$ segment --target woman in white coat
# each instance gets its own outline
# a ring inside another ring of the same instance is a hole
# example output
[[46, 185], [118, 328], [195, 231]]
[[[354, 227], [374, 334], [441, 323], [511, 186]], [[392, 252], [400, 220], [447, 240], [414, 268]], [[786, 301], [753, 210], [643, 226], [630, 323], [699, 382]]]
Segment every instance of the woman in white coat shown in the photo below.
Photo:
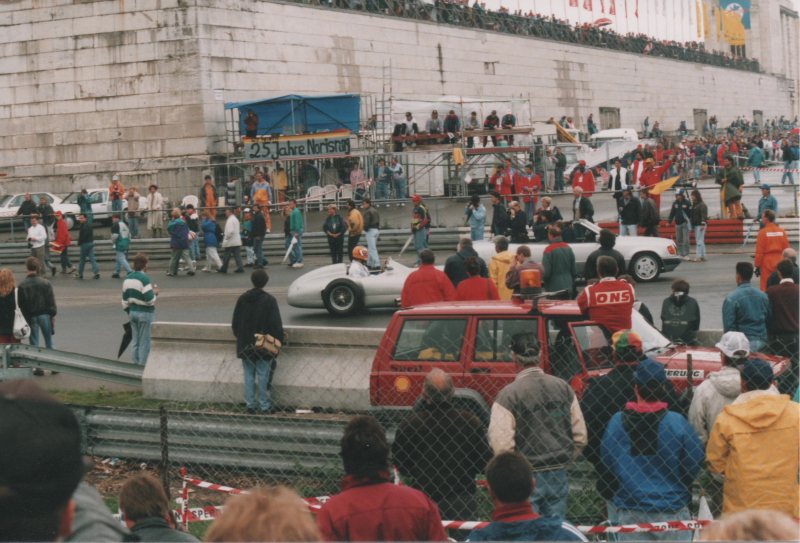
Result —
[[162, 195], [158, 191], [158, 186], [154, 184], [149, 186], [149, 193], [146, 200], [147, 220], [147, 226], [151, 231], [154, 238], [159, 237], [163, 237], [163, 213], [159, 212], [162, 208], [164, 203]]

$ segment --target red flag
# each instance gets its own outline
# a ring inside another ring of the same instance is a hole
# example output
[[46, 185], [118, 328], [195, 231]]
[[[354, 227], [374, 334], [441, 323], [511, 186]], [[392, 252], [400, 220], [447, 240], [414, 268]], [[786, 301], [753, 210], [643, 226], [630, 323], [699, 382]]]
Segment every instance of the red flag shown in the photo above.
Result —
[[601, 13], [605, 13], [605, 9], [604, 0], [600, 0], [601, 9]]
[[638, 0], [636, 0], [636, 4], [635, 15], [638, 19], [639, 16], [638, 7]]
[[646, 46], [643, 51], [643, 54], [648, 54], [652, 51], [653, 47], [653, 43], [651, 40]]
[[615, 0], [609, 0], [609, 14], [612, 15], [616, 15], [616, 11]]
[[569, 3], [570, 7], [579, 7], [579, 3], [578, 0], [569, 0]]
[[592, 5], [592, 0], [584, 0], [583, 7], [585, 9], [591, 11], [593, 10]]

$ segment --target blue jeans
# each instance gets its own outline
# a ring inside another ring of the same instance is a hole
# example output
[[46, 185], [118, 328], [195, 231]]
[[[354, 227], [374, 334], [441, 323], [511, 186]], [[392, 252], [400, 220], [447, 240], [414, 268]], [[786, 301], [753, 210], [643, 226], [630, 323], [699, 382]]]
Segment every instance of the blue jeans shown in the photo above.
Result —
[[264, 238], [263, 237], [259, 238], [253, 238], [253, 248], [255, 260], [255, 266], [263, 268], [266, 264], [266, 260], [263, 254], [263, 244]]
[[532, 197], [530, 202], [526, 202], [525, 205], [526, 213], [528, 220], [529, 223], [532, 222], [534, 214], [535, 214], [536, 210], [536, 204], [533, 200], [533, 198]]
[[112, 203], [112, 212], [122, 212], [123, 210], [123, 201], [121, 200], [113, 200]]
[[51, 326], [51, 317], [47, 314], [36, 316], [31, 318], [29, 324], [31, 328], [30, 339], [30, 345], [39, 346], [39, 331], [41, 330], [45, 346], [53, 350], [54, 346], [52, 339]]
[[620, 236], [630, 236], [634, 237], [638, 235], [638, 225], [636, 224], [624, 225], [626, 224], [620, 224]]
[[127, 273], [131, 273], [132, 270], [127, 261], [125, 252], [121, 251], [115, 251], [116, 259], [115, 271], [113, 272], [118, 275], [123, 268]]
[[[253, 409], [259, 409], [263, 412], [271, 408], [271, 397], [269, 386], [271, 382], [272, 370], [272, 366], [274, 362], [274, 358], [268, 355], [259, 356], [254, 354], [253, 357], [243, 357], [242, 361], [244, 373], [245, 395], [247, 407]], [[256, 399], [256, 377], [258, 381], [258, 393]]]
[[693, 226], [692, 229], [694, 231], [696, 244], [696, 256], [699, 258], [706, 258], [706, 249], [704, 241], [705, 231], [706, 227], [702, 226]]
[[78, 274], [82, 276], [84, 271], [85, 265], [87, 259], [90, 261], [92, 268], [94, 274], [99, 274], [99, 268], [96, 261], [94, 251], [94, 242], [80, 244], [80, 256], [78, 270]]
[[414, 247], [417, 253], [417, 260], [416, 264], [419, 265], [420, 263], [420, 258], [419, 256], [422, 251], [428, 248], [428, 233], [427, 229], [420, 230], [414, 231]]
[[756, 170], [753, 170], [752, 172], [753, 174], [755, 184], [756, 183], [760, 183], [760, 171]]
[[195, 238], [189, 241], [189, 249], [190, 257], [192, 261], [197, 261], [201, 255], [199, 245], [199, 237], [196, 236]]
[[544, 516], [550, 516], [555, 515], [566, 521], [566, 514], [567, 498], [569, 491], [567, 475], [565, 469], [554, 470], [534, 473], [536, 483], [534, 491], [530, 499], [535, 512]]
[[[781, 184], [785, 184], [785, 181], [788, 179], [791, 184], [794, 184], [794, 181], [793, 172], [787, 172], [784, 172], [781, 180]], [[784, 168], [788, 170], [788, 169], [792, 169], [793, 162], [785, 162], [784, 164]]]
[[564, 191], [564, 170], [560, 169], [555, 169], [555, 191]]
[[[677, 511], [665, 512], [656, 512], [626, 509], [619, 509], [619, 525], [639, 524], [680, 520], [685, 521], [691, 519], [688, 509], [685, 507]], [[682, 531], [660, 532], [624, 533], [617, 533], [618, 541], [691, 541], [693, 532], [690, 530]]]
[[482, 241], [484, 238], [485, 233], [483, 228], [472, 228], [470, 231], [471, 240], [474, 241]]
[[368, 248], [368, 254], [367, 267], [376, 267], [380, 266], [380, 261], [377, 246], [377, 241], [379, 233], [379, 229], [375, 228], [370, 228], [366, 233]]
[[139, 238], [139, 216], [129, 217], [128, 221], [131, 238]]
[[69, 247], [66, 247], [65, 246], [60, 258], [61, 260], [62, 271], [66, 271], [71, 268], [72, 268], [72, 264], [69, 258], [68, 251]]
[[133, 363], [142, 366], [146, 365], [149, 355], [151, 343], [151, 335], [150, 326], [154, 321], [154, 313], [141, 311], [130, 311], [130, 322], [132, 329], [131, 356]]
[[682, 224], [676, 224], [676, 238], [678, 254], [680, 257], [684, 257], [688, 256], [690, 251], [689, 236], [689, 222], [685, 222]]
[[303, 233], [303, 229], [296, 230], [292, 230], [291, 234], [293, 238], [297, 233], [297, 243], [294, 245], [290, 254], [290, 264], [303, 263], [302, 238]]
[[397, 179], [393, 180], [395, 193], [395, 197], [398, 199], [403, 200], [406, 198], [406, 181], [403, 177], [403, 179]]
[[376, 200], [385, 200], [389, 198], [389, 194], [390, 182], [377, 182], [377, 191]]
[[24, 216], [23, 219], [23, 223], [25, 231], [26, 232], [30, 229], [31, 225], [31, 220], [30, 216]]

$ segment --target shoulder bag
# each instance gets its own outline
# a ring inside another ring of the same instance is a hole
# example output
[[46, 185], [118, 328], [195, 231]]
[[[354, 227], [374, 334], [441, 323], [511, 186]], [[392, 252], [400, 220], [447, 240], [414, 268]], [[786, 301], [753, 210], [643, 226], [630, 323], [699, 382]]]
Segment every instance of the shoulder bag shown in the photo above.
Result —
[[29, 338], [31, 331], [30, 327], [23, 315], [18, 303], [18, 288], [15, 288], [14, 292], [15, 298], [15, 310], [13, 328], [13, 334], [16, 339], [20, 340]]
[[268, 354], [277, 357], [280, 353], [282, 345], [281, 341], [268, 334], [254, 334], [255, 340], [254, 346], [260, 354]]

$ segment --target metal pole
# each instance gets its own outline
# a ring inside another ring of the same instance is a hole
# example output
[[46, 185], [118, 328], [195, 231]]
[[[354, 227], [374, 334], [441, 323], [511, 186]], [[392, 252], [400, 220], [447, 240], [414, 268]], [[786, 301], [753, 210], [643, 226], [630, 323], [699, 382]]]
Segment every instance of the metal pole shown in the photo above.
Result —
[[161, 475], [160, 477], [162, 485], [169, 501], [171, 501], [170, 494], [169, 454], [169, 447], [168, 443], [169, 439], [168, 428], [168, 416], [166, 407], [162, 404], [160, 407], [160, 437], [161, 459], [160, 469]]
[[14, 222], [15, 222], [13, 217], [12, 217], [10, 223], [11, 221], [11, 234], [12, 242], [13, 244], [16, 240], [15, 241]]

